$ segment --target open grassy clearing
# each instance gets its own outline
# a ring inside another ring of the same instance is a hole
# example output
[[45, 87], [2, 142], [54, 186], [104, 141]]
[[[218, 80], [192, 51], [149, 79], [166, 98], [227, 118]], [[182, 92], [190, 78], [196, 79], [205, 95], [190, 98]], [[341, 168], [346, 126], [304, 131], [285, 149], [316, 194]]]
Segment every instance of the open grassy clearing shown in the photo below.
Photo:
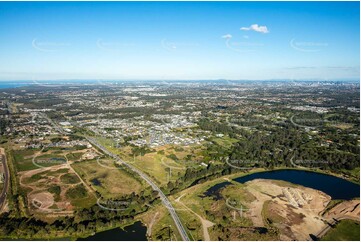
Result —
[[165, 186], [170, 181], [174, 181], [183, 176], [185, 172], [188, 167], [199, 167], [201, 162], [201, 156], [199, 156], [200, 149], [199, 146], [179, 147], [181, 146], [168, 146], [159, 148], [154, 152], [148, 153], [142, 156], [141, 155], [133, 157], [129, 154], [129, 160], [138, 168], [142, 170], [147, 173], [157, 181], [160, 186]]
[[142, 184], [128, 173], [122, 169], [115, 166], [113, 161], [108, 159], [99, 159], [73, 163], [72, 166], [77, 173], [81, 176], [84, 181], [101, 194], [102, 197], [107, 198], [115, 198], [123, 196], [121, 195], [131, 194], [132, 192], [139, 193], [142, 188]]
[[80, 182], [80, 180], [77, 175], [69, 173], [65, 174], [64, 174], [60, 176], [60, 179], [62, 183], [67, 184], [76, 184]]
[[33, 149], [29, 149], [13, 150], [12, 152], [15, 162], [18, 171], [25, 171], [37, 169], [43, 167], [47, 167], [59, 165], [64, 164], [68, 161], [72, 162], [79, 161], [87, 159], [87, 155], [90, 157], [95, 157], [98, 155], [94, 149], [88, 149], [74, 150], [74, 148], [70, 149], [60, 149], [56, 147], [55, 148]]
[[[199, 167], [207, 164], [201, 164], [204, 160], [204, 153], [205, 151], [203, 145], [178, 146], [176, 145], [167, 145], [155, 148], [143, 153], [135, 155], [134, 152], [140, 148], [128, 146], [117, 148], [112, 140], [104, 138], [97, 138], [98, 141], [108, 149], [119, 156], [125, 161], [131, 164], [146, 173], [156, 181], [159, 186], [166, 186], [169, 181], [175, 181], [184, 175], [187, 167]], [[236, 139], [232, 139], [227, 136], [223, 137], [214, 137], [214, 142], [228, 147], [233, 143], [237, 141]]]
[[14, 157], [15, 165], [18, 171], [24, 171], [31, 170], [39, 168], [33, 164], [32, 159], [34, 155], [40, 151], [40, 149], [26, 149], [22, 150], [14, 150], [12, 151], [13, 157]]
[[230, 136], [225, 136], [223, 137], [213, 137], [210, 139], [211, 141], [216, 143], [220, 146], [222, 147], [229, 148], [233, 145], [232, 144], [237, 142], [239, 140], [232, 138], [228, 137]]

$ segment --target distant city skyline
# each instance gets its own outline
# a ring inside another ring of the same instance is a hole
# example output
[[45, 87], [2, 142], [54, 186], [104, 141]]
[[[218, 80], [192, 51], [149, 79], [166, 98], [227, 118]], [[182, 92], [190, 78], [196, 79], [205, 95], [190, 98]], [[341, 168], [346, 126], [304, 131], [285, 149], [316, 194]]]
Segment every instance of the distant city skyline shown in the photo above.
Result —
[[32, 2], [0, 2], [0, 31], [3, 35], [0, 39], [0, 81], [23, 80], [35, 81], [40, 80], [98, 79], [137, 80], [214, 80], [220, 79], [239, 80], [271, 80], [275, 79], [298, 80], [358, 80], [360, 73], [360, 43], [359, 2]]

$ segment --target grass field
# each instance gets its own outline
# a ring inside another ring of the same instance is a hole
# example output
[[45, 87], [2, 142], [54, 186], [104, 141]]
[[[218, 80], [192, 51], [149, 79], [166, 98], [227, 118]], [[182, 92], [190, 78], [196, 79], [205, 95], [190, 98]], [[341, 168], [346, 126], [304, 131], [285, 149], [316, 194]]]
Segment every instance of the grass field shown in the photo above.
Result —
[[[93, 150], [89, 149], [85, 149], [79, 146], [79, 147], [75, 147], [63, 148], [55, 147], [40, 149], [23, 149], [13, 150], [12, 153], [18, 171], [25, 171], [37, 169], [43, 167], [47, 167], [59, 165], [64, 164], [69, 160], [70, 162], [79, 161], [85, 153]], [[79, 150], [76, 149], [79, 148]]]
[[65, 194], [66, 196], [70, 201], [73, 206], [80, 208], [86, 208], [90, 207], [96, 203], [96, 198], [94, 194], [92, 193], [90, 194], [83, 184], [79, 184], [74, 187], [68, 189]]
[[87, 197], [88, 195], [88, 193], [84, 185], [80, 184], [73, 187], [69, 188], [66, 193], [67, 198], [73, 199], [73, 200], [77, 199], [81, 199]]
[[80, 182], [80, 179], [74, 174], [69, 173], [62, 175], [60, 178], [61, 182], [65, 184], [75, 184]]
[[24, 171], [31, 170], [39, 168], [33, 164], [32, 160], [32, 156], [41, 150], [39, 149], [26, 149], [22, 150], [16, 150], [12, 151], [12, 152], [17, 170], [20, 171]]
[[[181, 146], [171, 145], [167, 145], [153, 149], [152, 151], [143, 155], [133, 156], [132, 147], [128, 146], [120, 148], [115, 148], [114, 144], [111, 140], [104, 138], [98, 138], [96, 139], [110, 151], [120, 156], [125, 161], [133, 165], [149, 175], [160, 186], [166, 186], [169, 181], [174, 181], [185, 174], [186, 168], [190, 166], [199, 167], [203, 157], [201, 156], [202, 149], [202, 145]], [[225, 142], [225, 145], [229, 145], [232, 139], [226, 138], [219, 138], [217, 142]]]
[[[83, 180], [101, 194], [105, 198], [116, 198], [121, 196], [125, 194], [131, 194], [132, 192], [139, 193], [142, 187], [142, 184], [125, 171], [114, 166], [113, 161], [104, 159], [92, 160], [74, 163], [72, 166], [77, 173], [81, 176]], [[97, 183], [93, 183], [96, 179]]]
[[229, 136], [226, 136], [222, 137], [213, 137], [211, 140], [216, 143], [220, 146], [227, 148], [229, 148], [233, 145], [232, 144], [237, 142], [238, 140], [233, 138], [227, 137]]
[[343, 220], [338, 223], [335, 228], [330, 229], [327, 233], [322, 239], [324, 241], [359, 241], [360, 239], [360, 223], [355, 221], [349, 220]]
[[61, 187], [58, 185], [53, 185], [51, 186], [46, 190], [53, 194], [54, 198], [55, 203], [56, 202], [58, 202], [62, 199], [60, 197], [61, 191]]

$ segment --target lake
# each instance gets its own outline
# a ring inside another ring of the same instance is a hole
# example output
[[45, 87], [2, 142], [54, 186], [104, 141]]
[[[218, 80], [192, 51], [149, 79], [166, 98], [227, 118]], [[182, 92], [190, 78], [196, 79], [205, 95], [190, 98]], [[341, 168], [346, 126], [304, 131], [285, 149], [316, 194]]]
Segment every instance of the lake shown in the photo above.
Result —
[[124, 228], [124, 230], [120, 228], [117, 228], [97, 233], [93, 235], [86, 238], [81, 238], [77, 240], [82, 241], [146, 241], [147, 239], [146, 233], [147, 229], [142, 223], [138, 221], [138, 222]]
[[334, 199], [343, 199], [348, 200], [354, 198], [360, 197], [360, 185], [351, 182], [341, 178], [325, 174], [318, 173], [309, 171], [295, 170], [277, 170], [273, 171], [259, 172], [244, 176], [233, 179], [240, 183], [244, 183], [256, 179], [266, 179], [281, 180], [308, 187], [321, 191], [329, 195]]

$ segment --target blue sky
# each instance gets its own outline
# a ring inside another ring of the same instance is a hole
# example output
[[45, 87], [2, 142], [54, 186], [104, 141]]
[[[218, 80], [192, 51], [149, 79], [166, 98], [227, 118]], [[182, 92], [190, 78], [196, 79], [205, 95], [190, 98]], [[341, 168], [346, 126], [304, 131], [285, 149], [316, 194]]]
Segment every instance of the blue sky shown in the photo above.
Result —
[[322, 80], [345, 79], [358, 79], [360, 70], [360, 49], [359, 2], [155, 2], [38, 2], [34, 3], [12, 2], [0, 2], [0, 80], [94, 79], [253, 79], [257, 80], [272, 79], [318, 79]]

